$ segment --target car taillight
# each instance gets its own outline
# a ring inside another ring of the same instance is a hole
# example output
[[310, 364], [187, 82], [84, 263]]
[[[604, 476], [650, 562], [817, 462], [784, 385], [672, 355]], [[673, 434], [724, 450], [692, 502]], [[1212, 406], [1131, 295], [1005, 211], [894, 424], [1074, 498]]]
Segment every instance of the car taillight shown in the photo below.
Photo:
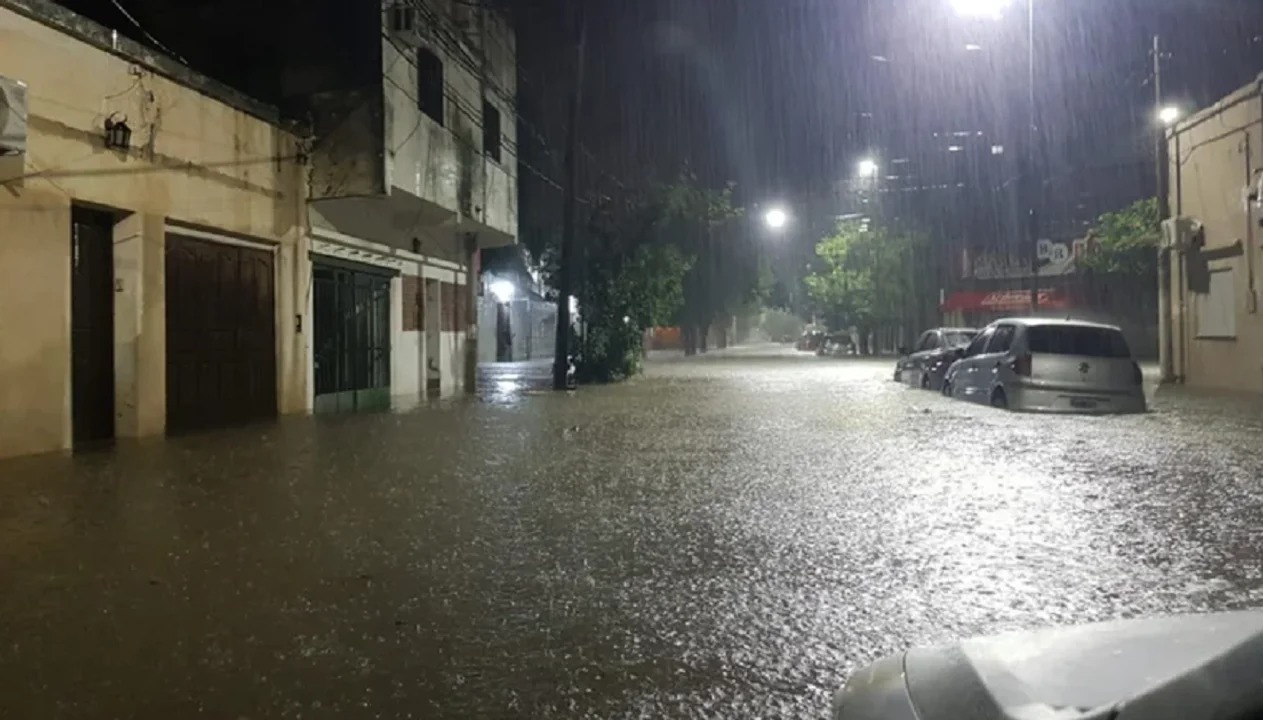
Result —
[[1032, 374], [1032, 357], [1028, 354], [1023, 354], [1014, 358], [1012, 364], [1013, 370], [1018, 376], [1030, 377]]
[[1134, 361], [1132, 362], [1133, 372], [1133, 381], [1135, 385], [1139, 386], [1143, 384], [1143, 373], [1138, 363]]

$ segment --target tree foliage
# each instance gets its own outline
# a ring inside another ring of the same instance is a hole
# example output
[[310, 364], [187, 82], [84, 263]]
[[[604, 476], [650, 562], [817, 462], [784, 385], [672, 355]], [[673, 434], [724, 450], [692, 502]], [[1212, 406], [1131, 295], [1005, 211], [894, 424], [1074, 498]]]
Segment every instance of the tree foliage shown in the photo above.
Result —
[[[733, 202], [731, 185], [719, 190], [702, 187], [692, 174], [684, 172], [673, 181], [639, 191], [627, 191], [581, 206], [580, 232], [573, 271], [581, 324], [572, 347], [578, 351], [576, 374], [580, 382], [609, 382], [637, 373], [644, 353], [643, 334], [646, 328], [676, 324], [686, 317], [710, 315], [747, 299], [760, 284], [757, 263], [747, 281], [731, 272], [733, 260], [721, 257], [736, 254], [722, 231], [742, 214]], [[553, 289], [557, 287], [559, 234], [551, 224], [541, 223], [523, 240], [539, 263], [544, 282]]]
[[818, 259], [815, 270], [806, 278], [808, 293], [830, 327], [837, 329], [857, 327], [863, 337], [876, 327], [897, 325], [903, 320], [908, 300], [915, 291], [914, 257], [925, 247], [925, 237], [918, 232], [903, 231], [877, 224], [866, 227], [854, 221], [843, 221], [837, 225], [834, 234], [821, 240], [815, 249]]
[[1120, 210], [1103, 214], [1096, 222], [1088, 236], [1088, 250], [1083, 261], [1088, 268], [1097, 272], [1138, 276], [1148, 276], [1156, 272], [1156, 250], [1161, 238], [1160, 218], [1157, 198], [1148, 198], [1136, 202]]
[[588, 220], [578, 295], [584, 326], [578, 371], [580, 381], [612, 381], [637, 373], [643, 354], [643, 330], [672, 323], [685, 313], [691, 288], [690, 279], [696, 276], [699, 265], [709, 261], [714, 248], [706, 242], [705, 231], [739, 214], [731, 202], [732, 187], [717, 191], [701, 187], [693, 176], [683, 173], [677, 180], [618, 200], [608, 199], [594, 209]]

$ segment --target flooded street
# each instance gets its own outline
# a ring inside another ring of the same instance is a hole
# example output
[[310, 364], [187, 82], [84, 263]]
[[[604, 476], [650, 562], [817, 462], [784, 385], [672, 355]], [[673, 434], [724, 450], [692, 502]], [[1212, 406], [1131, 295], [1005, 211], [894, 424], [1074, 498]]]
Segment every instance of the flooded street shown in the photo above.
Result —
[[1144, 416], [1101, 418], [1014, 415], [952, 401], [890, 382], [892, 363], [819, 359], [776, 348], [657, 362], [633, 382], [560, 395], [535, 390], [534, 366], [488, 378], [482, 400], [445, 402], [395, 414], [324, 416], [124, 447], [112, 454], [0, 462], [0, 718], [598, 718], [821, 717], [851, 668], [908, 646], [1018, 627], [1263, 605], [1263, 417], [1263, 400], [1162, 391]]

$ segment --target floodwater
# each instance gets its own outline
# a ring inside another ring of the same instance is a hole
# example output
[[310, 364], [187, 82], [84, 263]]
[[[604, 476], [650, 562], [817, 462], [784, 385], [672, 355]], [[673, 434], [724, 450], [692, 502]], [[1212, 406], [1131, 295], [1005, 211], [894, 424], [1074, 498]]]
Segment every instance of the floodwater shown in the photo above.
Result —
[[1263, 410], [1259, 400], [1163, 391], [1148, 415], [1118, 418], [1022, 416], [970, 406], [889, 382], [891, 363], [823, 359], [765, 349], [650, 365], [647, 375], [625, 384], [559, 394], [542, 392], [536, 366], [488, 376], [482, 401], [448, 401], [400, 413], [287, 419], [279, 423], [124, 447], [107, 454], [0, 462], [0, 718], [597, 718], [824, 717], [831, 693], [857, 665], [905, 647], [1000, 630], [1164, 613], [1263, 605]]

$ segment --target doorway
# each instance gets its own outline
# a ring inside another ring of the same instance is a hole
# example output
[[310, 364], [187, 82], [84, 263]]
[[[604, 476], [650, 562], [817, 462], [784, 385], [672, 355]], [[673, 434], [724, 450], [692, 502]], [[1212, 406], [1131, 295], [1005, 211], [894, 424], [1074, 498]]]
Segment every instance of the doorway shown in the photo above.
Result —
[[72, 394], [72, 443], [76, 450], [108, 444], [115, 436], [113, 239], [114, 217], [106, 212], [76, 207], [71, 210], [71, 320]]
[[391, 402], [390, 379], [390, 304], [392, 271], [329, 259], [313, 263], [313, 278], [315, 411], [333, 411], [389, 409]]

